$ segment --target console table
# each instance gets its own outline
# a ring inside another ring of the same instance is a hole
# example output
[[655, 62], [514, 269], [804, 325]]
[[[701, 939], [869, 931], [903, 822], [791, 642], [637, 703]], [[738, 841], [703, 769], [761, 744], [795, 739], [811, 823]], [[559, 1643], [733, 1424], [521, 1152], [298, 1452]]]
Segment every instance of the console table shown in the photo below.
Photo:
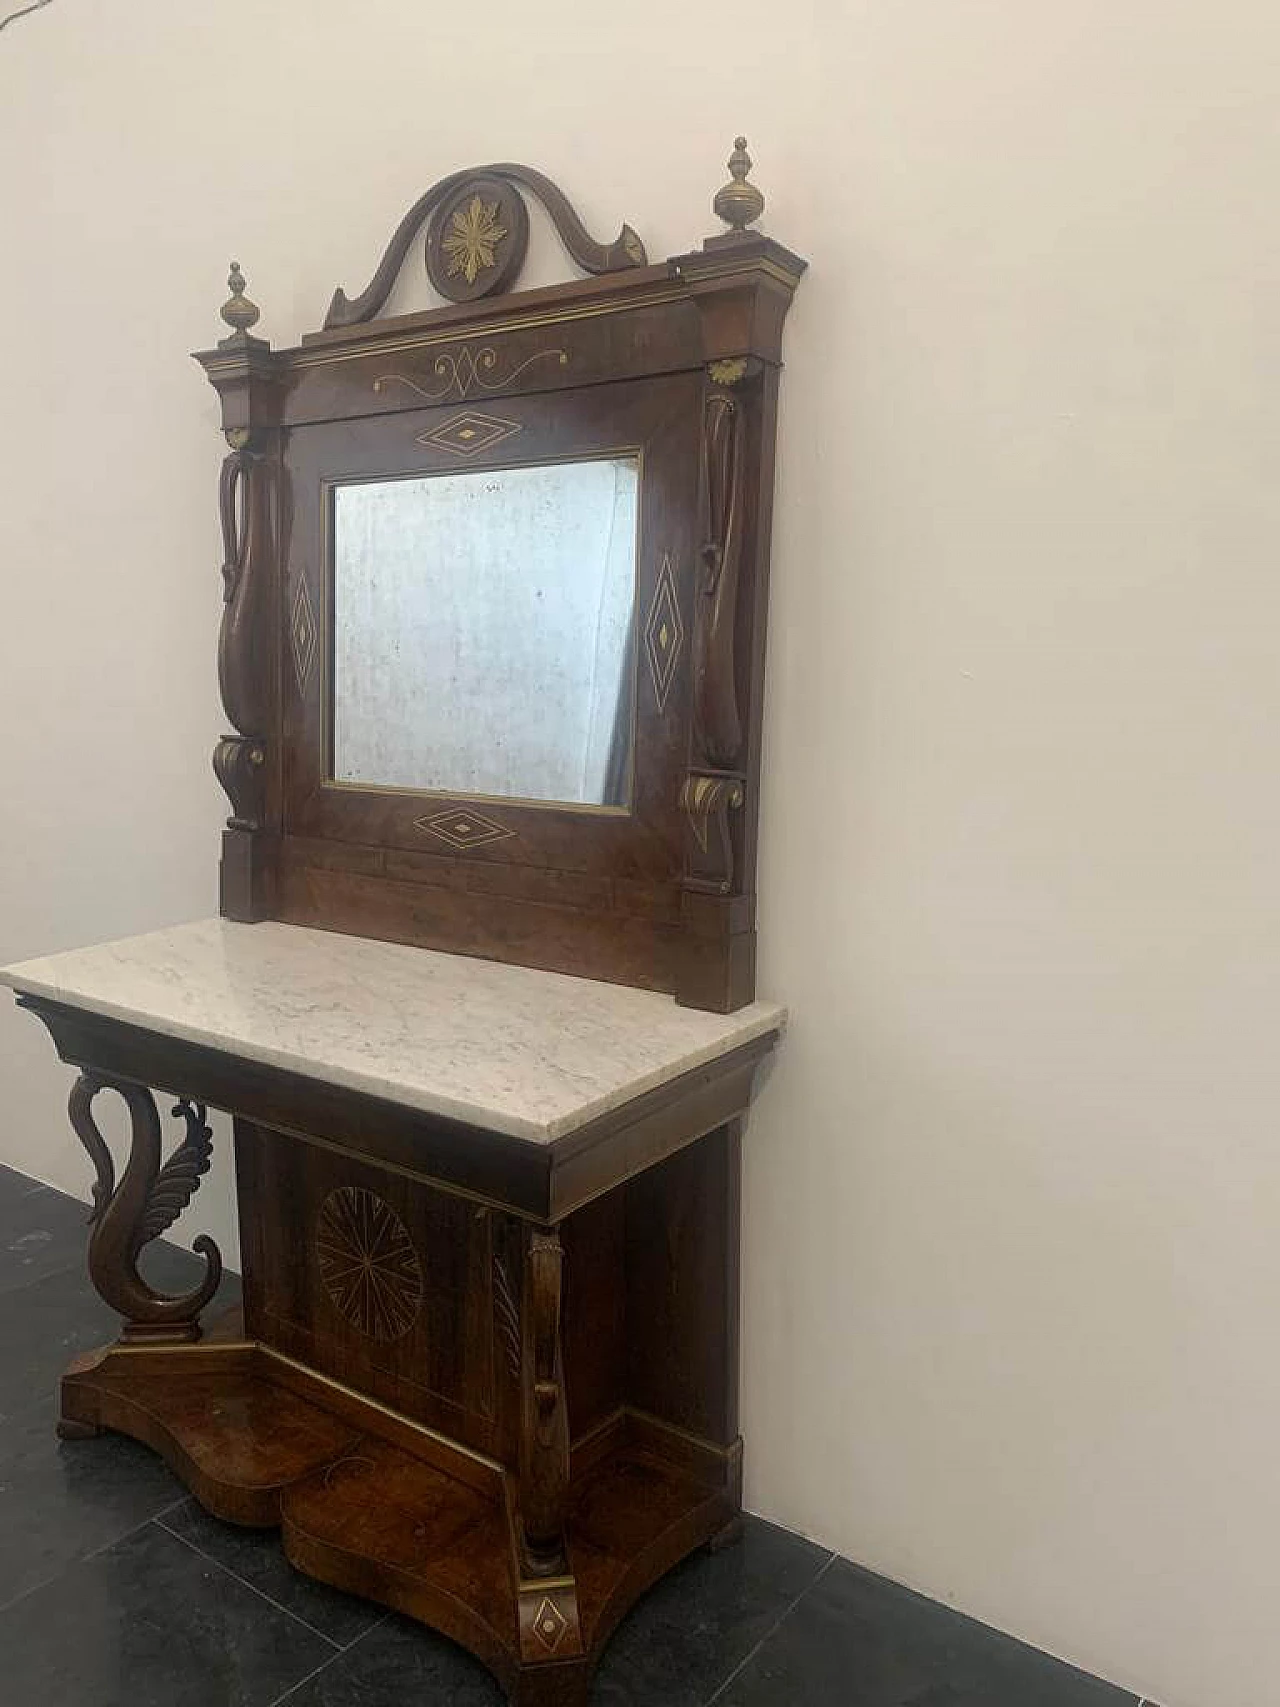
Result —
[[[219, 919], [10, 967], [3, 975], [78, 1072], [68, 1113], [95, 1169], [89, 1273], [124, 1323], [118, 1343], [73, 1364], [62, 1383], [60, 1431], [73, 1440], [115, 1428], [157, 1448], [210, 1512], [246, 1525], [277, 1525], [298, 1568], [420, 1618], [476, 1652], [521, 1707], [579, 1707], [607, 1634], [638, 1595], [688, 1551], [733, 1536], [742, 1487], [737, 1405], [740, 1128], [758, 1068], [780, 1035], [784, 1011], [755, 999], [756, 891], [771, 508], [783, 326], [806, 262], [754, 228], [765, 206], [740, 137], [712, 207], [725, 228], [691, 251], [653, 264], [633, 227], [599, 241], [550, 178], [514, 161], [448, 173], [412, 204], [361, 292], [335, 291], [322, 329], [273, 349], [235, 261], [218, 344], [195, 357], [219, 396], [226, 451], [218, 484], [224, 598], [217, 668], [227, 725], [212, 762], [232, 808], [222, 833]], [[206, 1275], [185, 1297], [149, 1287], [138, 1257], [189, 1206], [211, 1159], [210, 1106], [232, 1114], [244, 1277], [243, 1309], [202, 1322], [222, 1276], [217, 1246], [197, 1237]], [[581, 276], [517, 291], [529, 233], [528, 195], [538, 201]], [[444, 304], [409, 314], [386, 312], [411, 249], [424, 234], [427, 277]], [[108, 1091], [127, 1106], [132, 1147], [120, 1171], [97, 1121]], [[167, 1159], [156, 1090], [172, 1098], [177, 1140]]]
[[[61, 1433], [74, 1439], [115, 1428], [158, 1449], [210, 1512], [243, 1525], [280, 1525], [287, 1555], [303, 1571], [426, 1620], [483, 1658], [519, 1703], [579, 1700], [607, 1635], [636, 1596], [687, 1551], [730, 1530], [740, 1503], [736, 1348], [739, 1125], [758, 1065], [777, 1039], [784, 1013], [759, 1001], [726, 1016], [685, 1010], [663, 995], [282, 924], [210, 921], [10, 967], [0, 976], [47, 1025], [64, 1060], [79, 1069], [70, 1115], [97, 1168], [89, 1262], [95, 1283], [126, 1321], [119, 1345], [76, 1361], [62, 1383]], [[234, 1115], [245, 1307], [199, 1327], [221, 1272], [216, 1247], [202, 1239], [208, 1279], [185, 1299], [157, 1296], [138, 1273], [137, 1255], [190, 1201], [210, 1156], [206, 1104]], [[95, 1098], [109, 1090], [125, 1099], [133, 1149], [118, 1180], [94, 1118]], [[161, 1123], [150, 1088], [175, 1098], [182, 1142], [161, 1167]]]

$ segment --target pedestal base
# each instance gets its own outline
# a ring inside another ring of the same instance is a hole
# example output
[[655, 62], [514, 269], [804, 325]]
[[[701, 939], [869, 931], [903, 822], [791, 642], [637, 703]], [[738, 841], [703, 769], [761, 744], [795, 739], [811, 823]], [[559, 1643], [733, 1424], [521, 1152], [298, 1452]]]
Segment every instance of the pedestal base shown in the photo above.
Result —
[[280, 1528], [286, 1555], [306, 1574], [409, 1614], [468, 1648], [494, 1672], [517, 1707], [573, 1707], [586, 1701], [591, 1676], [610, 1633], [637, 1597], [684, 1556], [729, 1531], [737, 1512], [739, 1458], [623, 1410], [574, 1447], [568, 1522], [568, 1573], [543, 1579], [521, 1577], [512, 1471], [243, 1336], [239, 1320], [229, 1318], [206, 1339], [190, 1347], [118, 1345], [77, 1360], [63, 1379], [59, 1431], [67, 1439], [87, 1438], [108, 1427], [155, 1448], [207, 1510], [233, 1523]]

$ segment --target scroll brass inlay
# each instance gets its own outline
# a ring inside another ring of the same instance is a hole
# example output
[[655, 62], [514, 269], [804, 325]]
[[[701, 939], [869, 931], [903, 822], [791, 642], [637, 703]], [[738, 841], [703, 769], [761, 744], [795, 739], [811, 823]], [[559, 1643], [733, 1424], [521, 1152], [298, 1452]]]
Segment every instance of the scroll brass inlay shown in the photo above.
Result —
[[508, 234], [508, 229], [498, 222], [498, 202], [482, 202], [478, 195], [473, 196], [466, 211], [455, 210], [451, 219], [452, 230], [443, 238], [442, 248], [449, 257], [448, 274], [452, 276], [461, 273], [469, 286], [473, 284], [481, 271], [491, 269], [495, 264], [495, 248]]
[[698, 775], [688, 777], [682, 787], [681, 802], [695, 837], [704, 854], [709, 853], [709, 821], [711, 813], [721, 807], [738, 809], [743, 805], [744, 792], [740, 783], [734, 780]]
[[320, 1209], [316, 1232], [316, 1253], [321, 1278], [332, 1304], [342, 1317], [365, 1336], [385, 1343], [405, 1337], [417, 1320], [423, 1297], [423, 1275], [415, 1246], [400, 1216], [377, 1194], [364, 1188], [344, 1187], [331, 1192]]
[[490, 345], [475, 351], [466, 344], [458, 352], [446, 351], [438, 355], [432, 364], [432, 371], [443, 383], [435, 389], [429, 389], [410, 376], [394, 373], [381, 374], [373, 382], [373, 391], [380, 394], [389, 382], [403, 384], [428, 402], [440, 402], [456, 389], [458, 396], [465, 399], [473, 385], [490, 392], [508, 389], [530, 367], [541, 360], [556, 359], [561, 367], [568, 366], [569, 356], [564, 349], [546, 349], [533, 353], [506, 375], [497, 374], [498, 352]]

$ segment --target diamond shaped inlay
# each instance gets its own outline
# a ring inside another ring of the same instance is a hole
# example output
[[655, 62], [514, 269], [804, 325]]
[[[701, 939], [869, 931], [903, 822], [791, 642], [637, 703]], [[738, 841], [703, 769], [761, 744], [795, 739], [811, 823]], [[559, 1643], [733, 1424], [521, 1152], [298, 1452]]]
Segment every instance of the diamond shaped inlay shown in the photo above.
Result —
[[567, 1621], [563, 1614], [550, 1597], [544, 1597], [535, 1616], [534, 1629], [539, 1639], [549, 1651], [554, 1651], [564, 1634], [567, 1627]]
[[664, 711], [684, 640], [684, 631], [675, 589], [674, 567], [670, 553], [665, 553], [663, 559], [644, 633], [645, 648], [659, 711]]
[[470, 456], [487, 449], [520, 432], [523, 424], [475, 411], [468, 411], [452, 417], [437, 427], [416, 436], [416, 443], [425, 446], [435, 446], [463, 456]]
[[300, 576], [290, 619], [290, 638], [300, 691], [305, 694], [317, 649], [317, 628], [305, 576]]
[[464, 808], [456, 808], [447, 811], [414, 820], [414, 828], [420, 832], [437, 837], [455, 849], [464, 850], [513, 836], [515, 832], [495, 822], [478, 812]]

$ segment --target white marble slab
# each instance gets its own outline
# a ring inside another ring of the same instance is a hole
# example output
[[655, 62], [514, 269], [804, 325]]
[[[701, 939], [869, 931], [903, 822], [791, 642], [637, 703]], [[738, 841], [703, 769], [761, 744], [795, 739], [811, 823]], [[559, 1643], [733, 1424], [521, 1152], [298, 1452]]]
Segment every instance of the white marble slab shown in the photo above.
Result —
[[671, 997], [551, 973], [272, 922], [248, 925], [213, 919], [14, 965], [0, 971], [0, 984], [376, 1096], [546, 1145], [625, 1102], [784, 1024], [785, 1009], [759, 1001], [728, 1016], [678, 1008]]

